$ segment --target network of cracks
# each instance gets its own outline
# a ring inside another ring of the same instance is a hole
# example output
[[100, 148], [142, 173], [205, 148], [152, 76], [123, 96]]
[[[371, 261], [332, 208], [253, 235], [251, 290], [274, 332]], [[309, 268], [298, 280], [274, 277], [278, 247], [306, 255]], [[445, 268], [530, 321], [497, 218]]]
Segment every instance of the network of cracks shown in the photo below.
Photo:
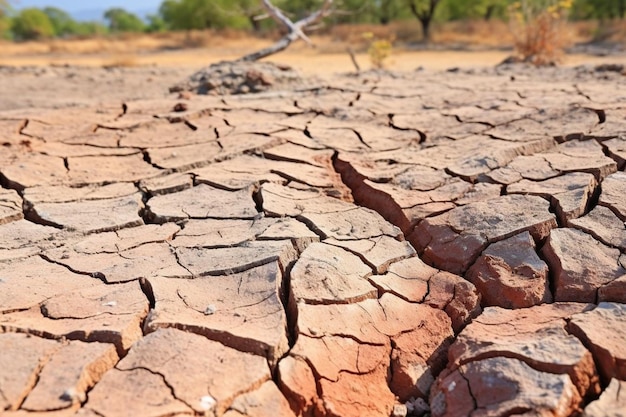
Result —
[[516, 73], [514, 68], [471, 72], [379, 74], [334, 77], [328, 84], [306, 90], [241, 96], [180, 96], [89, 107], [0, 111], [0, 415], [149, 416], [400, 416], [623, 415], [626, 403], [626, 271], [626, 79], [618, 74], [604, 76], [582, 69]]

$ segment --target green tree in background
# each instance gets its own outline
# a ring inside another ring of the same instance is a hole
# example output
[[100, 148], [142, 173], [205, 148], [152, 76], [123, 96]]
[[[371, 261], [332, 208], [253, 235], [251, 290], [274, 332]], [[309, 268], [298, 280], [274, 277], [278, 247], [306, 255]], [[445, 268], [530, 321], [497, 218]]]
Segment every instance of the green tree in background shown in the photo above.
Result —
[[276, 6], [283, 10], [291, 19], [295, 21], [303, 18], [310, 14], [311, 12], [320, 8], [323, 3], [323, 0], [278, 0], [273, 2]]
[[104, 17], [108, 24], [109, 30], [112, 32], [144, 32], [145, 26], [142, 20], [134, 14], [127, 11], [121, 8], [110, 8], [104, 13]]
[[618, 18], [622, 19], [626, 18], [626, 0], [576, 0], [573, 5], [572, 12], [572, 16], [576, 19], [611, 19]]
[[146, 32], [150, 33], [159, 32], [163, 32], [167, 30], [167, 25], [163, 19], [159, 14], [149, 14], [147, 17], [148, 22], [146, 28], [145, 27]]
[[78, 23], [72, 19], [72, 17], [66, 12], [58, 8], [54, 7], [47, 7], [42, 10], [48, 17], [54, 29], [55, 36], [64, 36], [68, 35], [75, 34], [77, 30]]
[[10, 7], [8, 1], [4, 0], [0, 0], [0, 39], [5, 38], [9, 38], [10, 36], [9, 31], [11, 24], [9, 17]]
[[389, 23], [400, 18], [406, 14], [407, 10], [406, 3], [393, 0], [380, 0], [375, 2], [376, 7], [374, 11], [376, 18], [377, 22], [384, 25]]
[[443, 0], [441, 6], [442, 12], [445, 16], [445, 20], [480, 19], [489, 20], [493, 18], [505, 18], [508, 6], [512, 3], [510, 0]]
[[108, 28], [101, 23], [96, 21], [88, 21], [84, 22], [76, 22], [72, 35], [82, 36], [86, 36], [103, 35], [108, 33]]
[[257, 31], [261, 30], [262, 26], [262, 22], [259, 18], [260, 15], [263, 14], [263, 9], [260, 4], [260, 1], [256, 0], [238, 0], [232, 2], [235, 9], [237, 11], [246, 18], [248, 22], [250, 27]]
[[214, 28], [218, 29], [228, 27], [238, 29], [251, 28], [250, 19], [241, 13], [245, 4], [252, 4], [248, 1], [234, 0], [164, 0], [158, 12], [169, 29], [178, 30], [185, 30]]
[[28, 8], [20, 11], [12, 20], [11, 29], [16, 39], [25, 40], [33, 40], [53, 37], [55, 34], [54, 28], [49, 18], [42, 10], [35, 8]]

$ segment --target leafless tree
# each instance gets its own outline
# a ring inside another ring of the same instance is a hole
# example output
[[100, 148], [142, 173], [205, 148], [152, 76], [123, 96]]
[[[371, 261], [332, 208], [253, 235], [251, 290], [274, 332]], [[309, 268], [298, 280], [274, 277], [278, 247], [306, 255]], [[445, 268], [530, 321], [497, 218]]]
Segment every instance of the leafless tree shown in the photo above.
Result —
[[298, 39], [301, 39], [312, 46], [312, 42], [304, 32], [304, 30], [330, 14], [333, 0], [325, 0], [321, 8], [308, 16], [295, 22], [288, 18], [282, 10], [274, 5], [270, 0], [262, 0], [263, 5], [269, 15], [277, 22], [288, 30], [288, 33], [271, 46], [247, 55], [239, 59], [239, 61], [251, 62], [259, 60], [268, 56], [284, 50], [292, 43]]

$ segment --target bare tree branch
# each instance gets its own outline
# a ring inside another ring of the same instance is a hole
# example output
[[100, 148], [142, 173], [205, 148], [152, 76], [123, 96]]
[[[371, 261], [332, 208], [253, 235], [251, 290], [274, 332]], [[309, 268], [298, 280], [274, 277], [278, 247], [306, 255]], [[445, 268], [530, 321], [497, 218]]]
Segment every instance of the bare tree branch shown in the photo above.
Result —
[[269, 47], [247, 55], [239, 59], [239, 61], [245, 61], [249, 62], [258, 60], [286, 49], [291, 43], [300, 38], [312, 46], [312, 41], [306, 35], [303, 30], [329, 14], [333, 0], [325, 0], [320, 9], [308, 16], [295, 22], [295, 23], [284, 14], [282, 10], [272, 4], [270, 0], [262, 0], [263, 5], [271, 17], [280, 24], [286, 27], [288, 31], [286, 35], [274, 44]]

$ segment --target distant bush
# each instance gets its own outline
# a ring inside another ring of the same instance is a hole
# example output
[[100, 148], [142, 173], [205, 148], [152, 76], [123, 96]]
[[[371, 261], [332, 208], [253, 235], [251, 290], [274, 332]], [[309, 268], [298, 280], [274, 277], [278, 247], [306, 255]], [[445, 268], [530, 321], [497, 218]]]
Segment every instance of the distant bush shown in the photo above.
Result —
[[370, 32], [363, 33], [364, 38], [370, 42], [368, 49], [368, 53], [372, 67], [377, 69], [381, 69], [385, 67], [385, 62], [390, 56], [392, 52], [392, 39], [380, 39], [376, 38], [374, 34]]
[[572, 0], [522, 0], [514, 2], [510, 7], [509, 17], [515, 42], [515, 48], [519, 59], [539, 66], [556, 64], [559, 60], [566, 42], [566, 38], [563, 25], [572, 6]]
[[105, 21], [107, 19], [109, 30], [112, 32], [142, 32], [145, 30], [145, 26], [142, 20], [136, 15], [121, 8], [110, 8], [104, 14]]
[[11, 29], [15, 38], [22, 40], [33, 40], [53, 37], [56, 34], [54, 28], [48, 16], [42, 10], [35, 8], [28, 8], [20, 11], [12, 20]]
[[78, 23], [72, 19], [72, 17], [66, 12], [58, 8], [54, 7], [47, 7], [42, 10], [48, 17], [53, 27], [55, 36], [62, 37], [76, 33], [76, 27]]

